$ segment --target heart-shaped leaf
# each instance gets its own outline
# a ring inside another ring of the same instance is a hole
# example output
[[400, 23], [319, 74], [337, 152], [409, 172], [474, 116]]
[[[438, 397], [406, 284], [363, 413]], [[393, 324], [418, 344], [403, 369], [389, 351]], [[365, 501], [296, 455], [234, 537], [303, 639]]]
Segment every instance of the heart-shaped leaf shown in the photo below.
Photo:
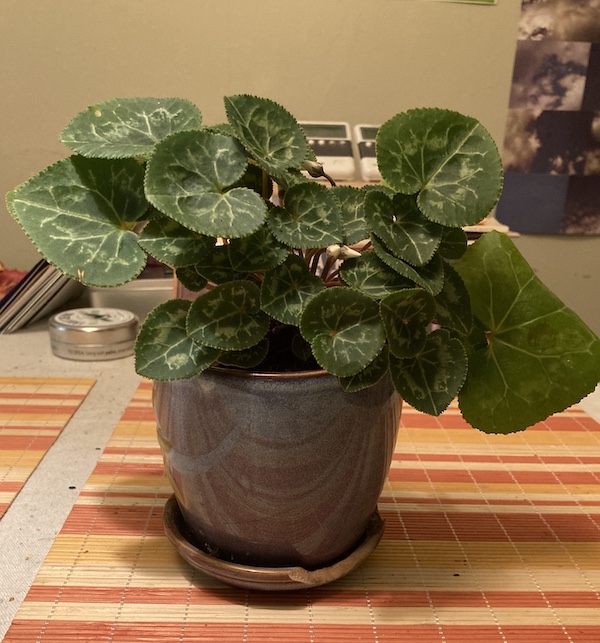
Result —
[[360, 242], [369, 238], [370, 229], [364, 215], [364, 204], [367, 192], [356, 187], [344, 185], [345, 186], [335, 186], [331, 190], [338, 200], [340, 204], [341, 217], [344, 234], [344, 239], [346, 244], [355, 244]]
[[395, 116], [380, 127], [377, 134], [376, 147], [378, 166], [383, 177], [396, 190], [405, 194], [418, 194], [418, 205], [427, 218], [440, 224], [457, 227], [476, 224], [489, 213], [499, 198], [502, 185], [502, 169], [500, 157], [494, 140], [479, 122], [474, 119], [449, 110], [430, 108], [410, 110]]
[[201, 290], [208, 284], [208, 279], [199, 273], [194, 265], [177, 268], [176, 275], [177, 280], [188, 290], [193, 292], [197, 292]]
[[208, 368], [220, 355], [219, 350], [195, 344], [186, 334], [186, 320], [191, 302], [179, 299], [173, 299], [160, 304], [149, 313], [138, 334], [135, 346], [135, 364], [138, 374], [156, 380], [172, 380], [189, 378]]
[[205, 253], [210, 252], [215, 243], [214, 239], [192, 231], [166, 216], [159, 216], [150, 221], [143, 229], [138, 238], [140, 246], [150, 255], [165, 264], [176, 268], [193, 264]]
[[414, 357], [424, 346], [427, 334], [427, 328], [433, 318], [435, 310], [435, 302], [432, 296], [423, 289], [414, 288], [399, 291], [385, 297], [380, 303], [380, 312], [388, 342], [388, 347], [393, 355], [400, 358]]
[[156, 143], [175, 132], [200, 128], [202, 119], [200, 111], [189, 101], [177, 98], [119, 98], [96, 104], [79, 113], [61, 133], [61, 141], [68, 147], [84, 156], [103, 158], [145, 157], [151, 154]]
[[365, 295], [350, 288], [337, 287], [327, 289], [317, 294], [308, 302], [302, 315], [300, 328], [303, 336], [311, 343], [314, 357], [323, 369], [339, 377], [346, 377], [354, 375], [369, 365], [382, 349], [385, 341], [385, 335], [379, 315], [379, 307], [376, 301]]
[[220, 354], [219, 363], [226, 366], [233, 366], [246, 369], [255, 367], [261, 364], [267, 355], [269, 350], [269, 340], [265, 338], [261, 340], [258, 344], [247, 349], [239, 351], [227, 351]]
[[389, 353], [387, 347], [384, 345], [383, 349], [365, 369], [353, 376], [339, 378], [340, 386], [347, 392], [355, 392], [369, 387], [374, 385], [382, 379], [388, 371], [389, 365]]
[[364, 206], [365, 216], [373, 233], [384, 242], [389, 251], [395, 256], [414, 266], [422, 266], [430, 261], [440, 244], [442, 236], [442, 226], [430, 221], [423, 216], [418, 208], [414, 197], [401, 194], [396, 194], [392, 200], [382, 192], [372, 191], [366, 195]]
[[390, 372], [396, 389], [405, 400], [416, 409], [432, 415], [438, 415], [444, 411], [460, 390], [465, 379], [467, 368], [467, 359], [464, 347], [458, 339], [452, 338], [447, 330], [437, 330], [428, 335], [423, 349], [413, 358], [399, 359], [390, 354]]
[[321, 184], [313, 183], [302, 183], [293, 186], [285, 193], [284, 208], [278, 207], [273, 208], [269, 215], [269, 226], [274, 236], [282, 243], [299, 248], [313, 248], [324, 247], [342, 241], [343, 235], [340, 214], [340, 206], [338, 201], [328, 188]]
[[299, 170], [311, 151], [302, 129], [294, 117], [285, 108], [270, 100], [248, 95], [236, 95], [224, 98], [227, 117], [235, 132], [248, 152], [262, 168], [270, 174], [284, 173], [291, 167]]
[[202, 257], [194, 266], [195, 270], [202, 275], [212, 283], [219, 284], [244, 278], [246, 274], [235, 269], [232, 265], [228, 245], [214, 245], [209, 252], [204, 253]]
[[243, 273], [259, 272], [272, 269], [285, 261], [289, 253], [288, 248], [276, 240], [271, 233], [267, 225], [264, 225], [254, 233], [240, 239], [232, 239], [228, 246], [229, 256], [233, 269]]
[[296, 255], [288, 255], [286, 261], [281, 265], [267, 272], [261, 286], [261, 306], [264, 311], [276, 319], [286, 324], [299, 325], [301, 315], [306, 304], [313, 296], [325, 288], [323, 281], [311, 273], [305, 261]]
[[259, 194], [247, 188], [237, 187], [225, 190], [241, 178], [245, 171], [247, 163], [245, 152], [237, 139], [203, 130], [183, 132], [171, 136], [157, 144], [154, 154], [148, 163], [146, 174], [146, 194], [149, 201], [158, 209], [188, 228], [208, 236], [231, 238], [243, 237], [257, 230], [264, 222], [267, 212], [266, 204]]
[[462, 280], [458, 274], [449, 264], [444, 263], [444, 286], [442, 290], [435, 298], [436, 309], [435, 316], [435, 321], [441, 326], [448, 329], [456, 331], [462, 335], [467, 335], [471, 332], [473, 321], [469, 294]]
[[257, 285], [249, 281], [238, 280], [221, 284], [195, 300], [190, 307], [187, 324], [187, 334], [196, 342], [222, 350], [244, 350], [257, 344], [267, 333], [270, 319], [260, 308], [260, 292]]
[[146, 265], [146, 255], [137, 243], [137, 235], [132, 231], [136, 221], [142, 217], [148, 208], [143, 192], [143, 168], [132, 159], [116, 160], [90, 159], [74, 156], [58, 162], [47, 168], [9, 194], [8, 202], [11, 212], [24, 229], [44, 257], [68, 276], [91, 286], [116, 286], [134, 279]]
[[415, 285], [413, 281], [399, 274], [387, 265], [372, 251], [364, 251], [360, 257], [345, 260], [340, 269], [340, 278], [347, 285], [357, 289], [373, 298], [380, 299], [391, 293], [407, 288], [411, 288]]
[[485, 328], [488, 345], [470, 354], [468, 378], [459, 397], [461, 413], [472, 426], [491, 433], [507, 433], [524, 429], [574, 404], [594, 389], [600, 379], [600, 341], [576, 314], [562, 303], [537, 277], [508, 236], [494, 231], [484, 235], [469, 247], [463, 258], [453, 264], [464, 281], [471, 296], [473, 312]]
[[424, 266], [420, 267], [414, 267], [394, 256], [389, 252], [387, 248], [373, 233], [371, 236], [371, 242], [376, 255], [389, 267], [402, 276], [421, 286], [433, 295], [437, 295], [442, 290], [444, 277], [443, 262], [440, 256], [436, 254], [430, 262]]

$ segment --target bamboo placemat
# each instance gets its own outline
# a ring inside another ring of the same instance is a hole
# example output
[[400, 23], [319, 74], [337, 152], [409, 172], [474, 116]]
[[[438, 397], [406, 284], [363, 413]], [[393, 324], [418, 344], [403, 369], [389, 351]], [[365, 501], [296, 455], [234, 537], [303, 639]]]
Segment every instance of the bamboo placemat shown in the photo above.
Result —
[[436, 420], [405, 407], [394, 463], [379, 506], [387, 528], [378, 549], [358, 570], [331, 585], [293, 593], [266, 594], [227, 587], [188, 566], [176, 553], [163, 534], [161, 519], [163, 505], [171, 491], [163, 475], [150, 406], [150, 385], [145, 382], [139, 388], [51, 550], [6, 637], [5, 643], [64, 642], [125, 643], [153, 642], [286, 643], [463, 643], [600, 642], [600, 425], [576, 407], [523, 433], [511, 436], [486, 436], [466, 427], [455, 406]]
[[96, 380], [91, 379], [71, 378], [40, 378], [0, 377], [0, 517], [5, 513], [8, 507], [89, 392]]

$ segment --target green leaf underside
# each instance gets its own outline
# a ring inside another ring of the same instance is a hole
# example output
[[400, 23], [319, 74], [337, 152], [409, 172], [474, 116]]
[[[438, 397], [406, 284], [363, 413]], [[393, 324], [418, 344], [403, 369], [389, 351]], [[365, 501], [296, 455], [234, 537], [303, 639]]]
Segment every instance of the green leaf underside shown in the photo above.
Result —
[[304, 160], [308, 157], [310, 149], [304, 133], [294, 117], [284, 108], [271, 100], [247, 95], [237, 95], [224, 98], [227, 117], [234, 130], [248, 152], [264, 170], [272, 174], [284, 173], [290, 168], [300, 169]]
[[143, 216], [148, 206], [143, 193], [143, 171], [137, 162], [129, 159], [121, 160], [87, 159], [73, 156], [50, 166], [16, 189], [10, 198], [11, 211], [44, 257], [68, 276], [93, 286], [116, 286], [132, 280], [141, 272], [147, 257], [137, 242], [137, 235], [131, 230], [137, 220]]
[[389, 365], [389, 355], [387, 347], [384, 345], [383, 349], [365, 369], [353, 376], [339, 378], [340, 386], [347, 392], [355, 392], [374, 385], [381, 380], [388, 371]]
[[269, 227], [274, 236], [282, 243], [299, 248], [313, 248], [327, 246], [342, 241], [343, 235], [340, 214], [340, 206], [338, 201], [328, 188], [323, 185], [315, 183], [302, 183], [292, 187], [285, 193], [284, 207], [274, 207], [269, 214]]
[[175, 268], [192, 265], [214, 246], [214, 239], [192, 231], [166, 216], [160, 216], [150, 221], [143, 229], [138, 238], [140, 246], [150, 255], [160, 261]]
[[264, 311], [281, 322], [298, 326], [304, 307], [311, 298], [325, 288], [323, 281], [311, 273], [305, 261], [296, 255], [289, 255], [284, 263], [266, 273], [261, 288], [261, 306]]
[[379, 128], [376, 145], [378, 166], [383, 177], [392, 187], [405, 194], [415, 194], [419, 192], [418, 205], [427, 218], [440, 224], [457, 227], [475, 224], [488, 214], [499, 197], [502, 184], [502, 169], [497, 147], [488, 132], [476, 120], [449, 110], [426, 108], [410, 110], [395, 116]]
[[464, 348], [459, 340], [451, 337], [447, 330], [437, 330], [428, 335], [423, 349], [413, 358], [399, 359], [390, 354], [390, 371], [394, 385], [404, 400], [418, 410], [433, 415], [438, 415], [446, 409], [459, 391], [465, 379], [467, 367], [467, 360]]
[[393, 255], [414, 266], [422, 266], [430, 261], [439, 246], [442, 236], [442, 226], [427, 220], [420, 212], [413, 196], [398, 194], [392, 199], [380, 191], [372, 191], [367, 194], [365, 201], [365, 215], [373, 233], [382, 240]]
[[264, 225], [251, 235], [240, 239], [232, 239], [228, 246], [230, 260], [232, 268], [237, 271], [246, 273], [269, 270], [279, 265], [285, 261], [289, 253], [288, 248], [279, 243], [270, 232], [267, 225]]
[[354, 375], [369, 365], [381, 350], [385, 341], [384, 331], [379, 316], [379, 307], [376, 301], [350, 288], [341, 287], [327, 289], [316, 295], [308, 302], [303, 313], [300, 327], [302, 334], [311, 344], [314, 357], [322, 368], [339, 377], [346, 377]]
[[488, 345], [470, 354], [468, 378], [459, 397], [460, 409], [466, 420], [475, 427], [490, 433], [507, 433], [522, 430], [575, 403], [594, 389], [600, 378], [600, 341], [583, 322], [554, 295], [536, 276], [509, 238], [502, 234], [493, 232], [485, 234], [467, 250], [464, 257], [453, 264], [471, 292], [473, 311], [486, 330]]
[[369, 238], [369, 228], [364, 213], [364, 203], [367, 192], [358, 188], [351, 186], [337, 186], [332, 188], [332, 192], [336, 197], [340, 204], [341, 217], [345, 243], [350, 245], [358, 243]]
[[432, 296], [422, 289], [415, 288], [401, 291], [389, 295], [382, 300], [380, 306], [380, 312], [386, 333], [389, 349], [393, 355], [399, 358], [413, 357], [424, 347], [427, 335], [427, 328], [433, 318], [435, 310], [435, 302]]
[[371, 242], [376, 255], [390, 268], [391, 268], [400, 275], [423, 287], [433, 295], [437, 295], [442, 290], [444, 274], [443, 267], [443, 262], [440, 256], [436, 254], [430, 262], [424, 266], [416, 268], [397, 258], [391, 254], [383, 243], [375, 235], [371, 235]]
[[340, 277], [345, 284], [357, 289], [374, 298], [380, 299], [391, 293], [407, 288], [411, 288], [415, 285], [413, 281], [399, 274], [387, 265], [372, 251], [364, 251], [360, 257], [345, 260], [340, 269]]
[[149, 201], [158, 209], [184, 226], [204, 235], [227, 238], [243, 237], [257, 230], [263, 223], [267, 214], [267, 207], [260, 195], [248, 188], [238, 187], [223, 191], [238, 181], [245, 172], [247, 161], [244, 151], [239, 142], [230, 137], [203, 130], [184, 132], [172, 135], [158, 144], [146, 170], [146, 194]]
[[189, 101], [176, 98], [122, 98], [107, 101], [93, 105], [78, 114], [61, 133], [61, 141], [69, 148], [85, 156], [103, 158], [120, 158], [149, 156], [156, 143], [175, 132], [200, 128], [202, 119], [200, 111]]
[[195, 300], [192, 304], [188, 316], [187, 328], [188, 336], [198, 343], [222, 350], [244, 350], [257, 344], [267, 333], [270, 319], [260, 308], [260, 292], [257, 285], [248, 281], [238, 280], [221, 284]]
[[435, 320], [440, 326], [456, 331], [463, 335], [467, 335], [471, 332], [473, 321], [469, 294], [462, 280], [458, 274], [449, 264], [444, 263], [444, 286], [442, 290], [435, 298], [436, 307]]
[[166, 380], [187, 379], [205, 370], [219, 357], [221, 351], [194, 343], [186, 334], [186, 320], [191, 302], [179, 299], [174, 299], [160, 304], [149, 313], [138, 334], [135, 346], [135, 358], [136, 372], [145, 377], [158, 380]]

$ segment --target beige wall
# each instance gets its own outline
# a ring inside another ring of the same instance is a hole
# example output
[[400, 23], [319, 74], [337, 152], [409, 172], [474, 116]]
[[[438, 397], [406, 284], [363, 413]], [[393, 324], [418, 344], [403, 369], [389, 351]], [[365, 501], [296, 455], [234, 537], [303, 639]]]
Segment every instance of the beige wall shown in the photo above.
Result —
[[[2, 0], [0, 11], [0, 104], [0, 193], [4, 194], [39, 169], [68, 153], [57, 141], [59, 131], [77, 111], [92, 103], [112, 97], [130, 95], [182, 96], [192, 100], [203, 110], [206, 123], [223, 119], [222, 95], [241, 92], [257, 93], [280, 101], [299, 118], [381, 122], [401, 110], [414, 106], [431, 105], [453, 108], [479, 118], [501, 145], [504, 128], [521, 0], [498, 0], [496, 7], [417, 0], [254, 0], [93, 0]], [[592, 325], [600, 326], [599, 268], [595, 259], [600, 249], [600, 239], [546, 239], [534, 237], [520, 240], [520, 246], [543, 278], [548, 274], [551, 286]], [[29, 242], [0, 205], [0, 260], [12, 267], [29, 268], [38, 257]]]

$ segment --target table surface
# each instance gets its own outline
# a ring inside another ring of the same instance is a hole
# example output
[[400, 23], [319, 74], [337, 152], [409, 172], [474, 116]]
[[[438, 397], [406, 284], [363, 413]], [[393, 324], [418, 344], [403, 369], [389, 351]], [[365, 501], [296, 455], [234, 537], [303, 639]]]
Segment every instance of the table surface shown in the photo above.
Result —
[[[79, 362], [61, 359], [52, 355], [45, 323], [40, 323], [30, 329], [26, 329], [13, 334], [0, 336], [1, 363], [0, 377], [17, 377], [92, 378], [95, 383], [74, 415], [41, 462], [35, 469], [0, 521], [0, 641], [4, 636], [33, 583], [50, 549], [66, 520], [76, 504], [80, 493], [93, 472], [114, 430], [142, 380], [134, 373], [133, 358], [102, 362]], [[600, 388], [580, 405], [595, 421], [600, 421]]]

